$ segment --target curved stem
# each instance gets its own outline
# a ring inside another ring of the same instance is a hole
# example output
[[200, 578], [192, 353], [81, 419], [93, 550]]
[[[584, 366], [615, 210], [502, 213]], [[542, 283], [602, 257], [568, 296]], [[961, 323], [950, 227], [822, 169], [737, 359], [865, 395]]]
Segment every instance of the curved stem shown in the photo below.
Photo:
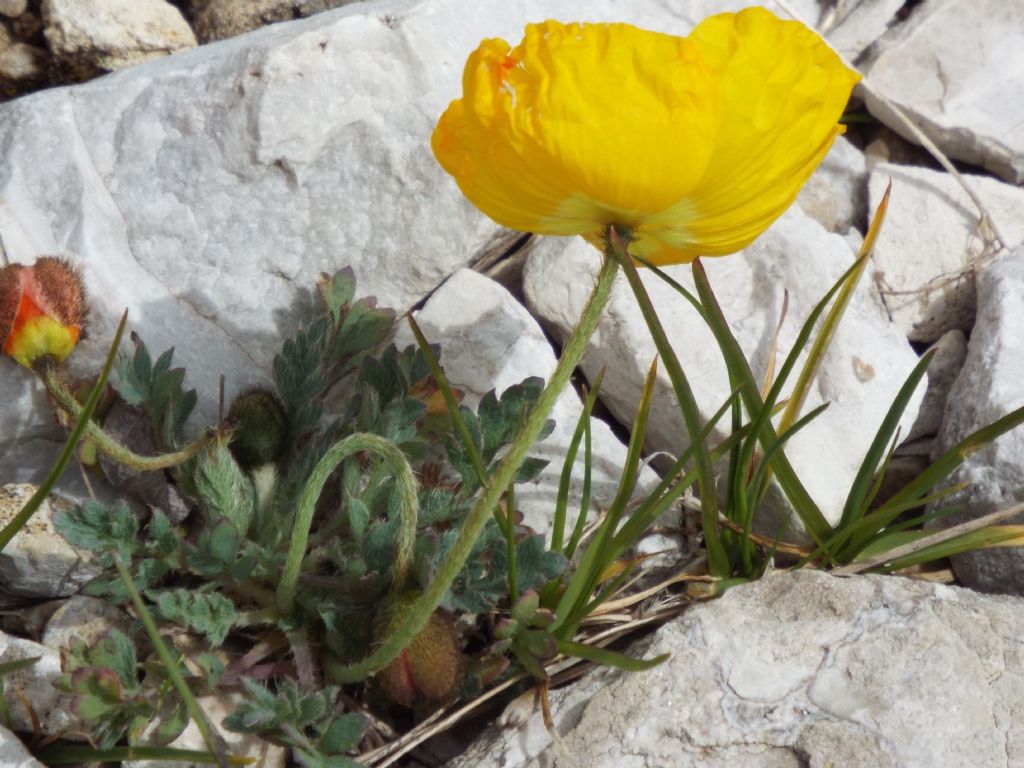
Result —
[[[97, 449], [118, 463], [140, 472], [167, 469], [185, 463], [197, 455], [218, 436], [218, 432], [214, 430], [209, 431], [201, 437], [178, 451], [152, 456], [143, 456], [132, 451], [105, 433], [99, 425], [89, 419], [85, 425], [85, 436], [96, 445]], [[76, 422], [80, 419], [83, 409], [81, 405], [60, 379], [56, 369], [51, 366], [43, 369], [41, 373], [46, 389], [60, 407]]]
[[384, 438], [371, 433], [357, 433], [342, 439], [331, 446], [312, 471], [300, 496], [287, 557], [276, 599], [281, 614], [286, 616], [291, 613], [301, 568], [305, 555], [316, 504], [328, 479], [340, 463], [353, 454], [363, 451], [375, 452], [387, 463], [395, 477], [401, 498], [400, 521], [397, 538], [394, 571], [394, 584], [397, 589], [404, 584], [412, 561], [418, 513], [417, 491], [414, 473], [402, 451]]
[[572, 335], [564, 347], [556, 368], [498, 468], [467, 517], [447, 557], [422, 595], [409, 609], [404, 620], [371, 655], [354, 664], [346, 665], [325, 661], [325, 669], [336, 682], [356, 682], [387, 666], [424, 627], [467, 560], [477, 539], [505, 491], [512, 482], [541, 431], [555, 402], [581, 358], [609, 298], [618, 267], [616, 259], [605, 257], [597, 281]]

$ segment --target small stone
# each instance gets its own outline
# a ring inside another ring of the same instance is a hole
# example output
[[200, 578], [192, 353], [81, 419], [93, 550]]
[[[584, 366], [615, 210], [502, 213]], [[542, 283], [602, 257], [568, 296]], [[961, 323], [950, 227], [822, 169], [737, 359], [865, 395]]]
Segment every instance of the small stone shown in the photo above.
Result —
[[[55, 529], [52, 518], [55, 511], [68, 508], [71, 504], [54, 496], [50, 496], [0, 554], [0, 582], [3, 594], [13, 597], [51, 598], [71, 595], [100, 573], [98, 567], [92, 564], [88, 553], [82, 553], [71, 547]], [[0, 487], [0, 527], [9, 523], [36, 491], [36, 486], [25, 484], [9, 484]]]
[[836, 2], [819, 2], [826, 21], [831, 17], [835, 23], [824, 30], [830, 44], [849, 61], [855, 61], [859, 55], [885, 33], [895, 14], [904, 4], [906, 0], [840, 0]]
[[72, 638], [80, 639], [90, 646], [94, 645], [113, 627], [126, 634], [131, 626], [131, 618], [121, 609], [106, 601], [82, 595], [74, 595], [65, 602], [50, 618], [43, 633], [42, 644], [57, 651], [70, 647]]
[[41, 17], [37, 14], [29, 12], [23, 14], [14, 20], [13, 25], [13, 30], [16, 38], [24, 42], [32, 42], [42, 32], [43, 24]]
[[[4, 676], [3, 695], [11, 714], [11, 723], [15, 731], [31, 733], [36, 731], [35, 722], [43, 735], [51, 736], [62, 735], [70, 730], [80, 729], [81, 725], [71, 711], [71, 697], [55, 688], [54, 683], [62, 674], [60, 656], [57, 651], [35, 642], [0, 633], [0, 664], [39, 656], [38, 661], [31, 666]], [[32, 712], [27, 711], [26, 702], [31, 704]]]
[[48, 56], [45, 50], [20, 42], [16, 42], [0, 51], [0, 77], [15, 81], [30, 80], [42, 77], [44, 73]]
[[0, 765], [10, 768], [45, 768], [45, 766], [34, 758], [19, 738], [4, 727], [0, 726]]
[[26, 12], [28, 7], [28, 0], [0, 0], [0, 15], [10, 18], [17, 18]]
[[192, 10], [197, 38], [204, 43], [236, 36], [268, 24], [307, 16], [350, 3], [355, 0], [251, 0], [241, 3], [236, 0], [192, 0]]
[[99, 71], [114, 70], [196, 46], [195, 36], [177, 8], [160, 0], [46, 0], [43, 4], [44, 33], [51, 52], [64, 68], [76, 76], [87, 77]]

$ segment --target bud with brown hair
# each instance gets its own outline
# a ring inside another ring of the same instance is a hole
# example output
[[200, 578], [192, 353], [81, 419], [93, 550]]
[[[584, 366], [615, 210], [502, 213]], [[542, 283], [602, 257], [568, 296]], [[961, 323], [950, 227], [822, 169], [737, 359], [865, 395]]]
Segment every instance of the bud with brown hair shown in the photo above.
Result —
[[[438, 705], [446, 703], [454, 696], [463, 673], [464, 662], [451, 623], [439, 612], [434, 612], [424, 627], [394, 661], [377, 674], [377, 681], [381, 689], [392, 701], [410, 708], [420, 705]], [[414, 591], [391, 598], [377, 626], [386, 630], [384, 636], [404, 619], [404, 611], [413, 604], [418, 596]]]
[[286, 408], [277, 395], [265, 387], [256, 386], [246, 390], [235, 398], [229, 409], [228, 418], [234, 429], [234, 438], [229, 447], [239, 465], [248, 469], [274, 462], [280, 459], [287, 445], [288, 425]]
[[0, 269], [0, 337], [3, 353], [12, 357], [20, 364], [31, 369], [39, 358], [49, 356], [60, 362], [70, 354], [80, 337], [85, 325], [86, 303], [81, 277], [68, 261], [54, 257], [41, 257], [32, 267], [14, 263]]

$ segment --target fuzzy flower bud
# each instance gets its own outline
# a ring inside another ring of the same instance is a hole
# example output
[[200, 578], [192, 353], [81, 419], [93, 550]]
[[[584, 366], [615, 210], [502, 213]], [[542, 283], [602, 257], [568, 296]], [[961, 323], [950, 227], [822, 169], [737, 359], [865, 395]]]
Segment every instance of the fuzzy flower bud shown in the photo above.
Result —
[[14, 263], [0, 269], [0, 337], [3, 353], [12, 357], [20, 364], [31, 369], [39, 358], [49, 356], [61, 363], [71, 352], [82, 334], [87, 309], [81, 277], [68, 261], [54, 257], [41, 257], [32, 267]]
[[[454, 696], [463, 672], [463, 659], [452, 627], [440, 613], [434, 613], [424, 628], [391, 664], [377, 675], [377, 681], [383, 691], [392, 701], [410, 708], [420, 704], [444, 704]], [[377, 625], [392, 630], [404, 619], [404, 612], [415, 600], [415, 595], [411, 593], [396, 598], [385, 611], [384, 620]]]
[[240, 466], [250, 468], [274, 462], [280, 458], [285, 448], [288, 429], [286, 409], [278, 397], [265, 387], [254, 387], [243, 392], [234, 399], [228, 413], [228, 419], [235, 428], [235, 434], [229, 448]]

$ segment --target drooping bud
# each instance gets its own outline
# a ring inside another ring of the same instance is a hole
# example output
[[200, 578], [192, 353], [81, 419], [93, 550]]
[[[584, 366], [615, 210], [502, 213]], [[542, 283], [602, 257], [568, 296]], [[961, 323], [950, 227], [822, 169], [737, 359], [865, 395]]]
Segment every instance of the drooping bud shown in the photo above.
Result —
[[[377, 681], [383, 691], [392, 701], [410, 708], [419, 705], [441, 705], [453, 697], [463, 673], [464, 661], [450, 623], [439, 613], [435, 612], [421, 631], [389, 666], [377, 674]], [[392, 632], [404, 618], [403, 607], [410, 607], [418, 595], [408, 594], [395, 599], [386, 611], [387, 620], [380, 624]]]
[[72, 352], [85, 326], [86, 304], [81, 277], [68, 261], [54, 257], [41, 257], [32, 267], [14, 263], [0, 269], [0, 338], [3, 342], [2, 351], [30, 370], [39, 358], [50, 356], [60, 363]]
[[286, 408], [276, 394], [264, 387], [254, 387], [239, 394], [231, 404], [228, 414], [228, 419], [234, 427], [234, 437], [229, 447], [239, 465], [247, 469], [275, 462], [280, 458], [286, 446], [288, 428]]

